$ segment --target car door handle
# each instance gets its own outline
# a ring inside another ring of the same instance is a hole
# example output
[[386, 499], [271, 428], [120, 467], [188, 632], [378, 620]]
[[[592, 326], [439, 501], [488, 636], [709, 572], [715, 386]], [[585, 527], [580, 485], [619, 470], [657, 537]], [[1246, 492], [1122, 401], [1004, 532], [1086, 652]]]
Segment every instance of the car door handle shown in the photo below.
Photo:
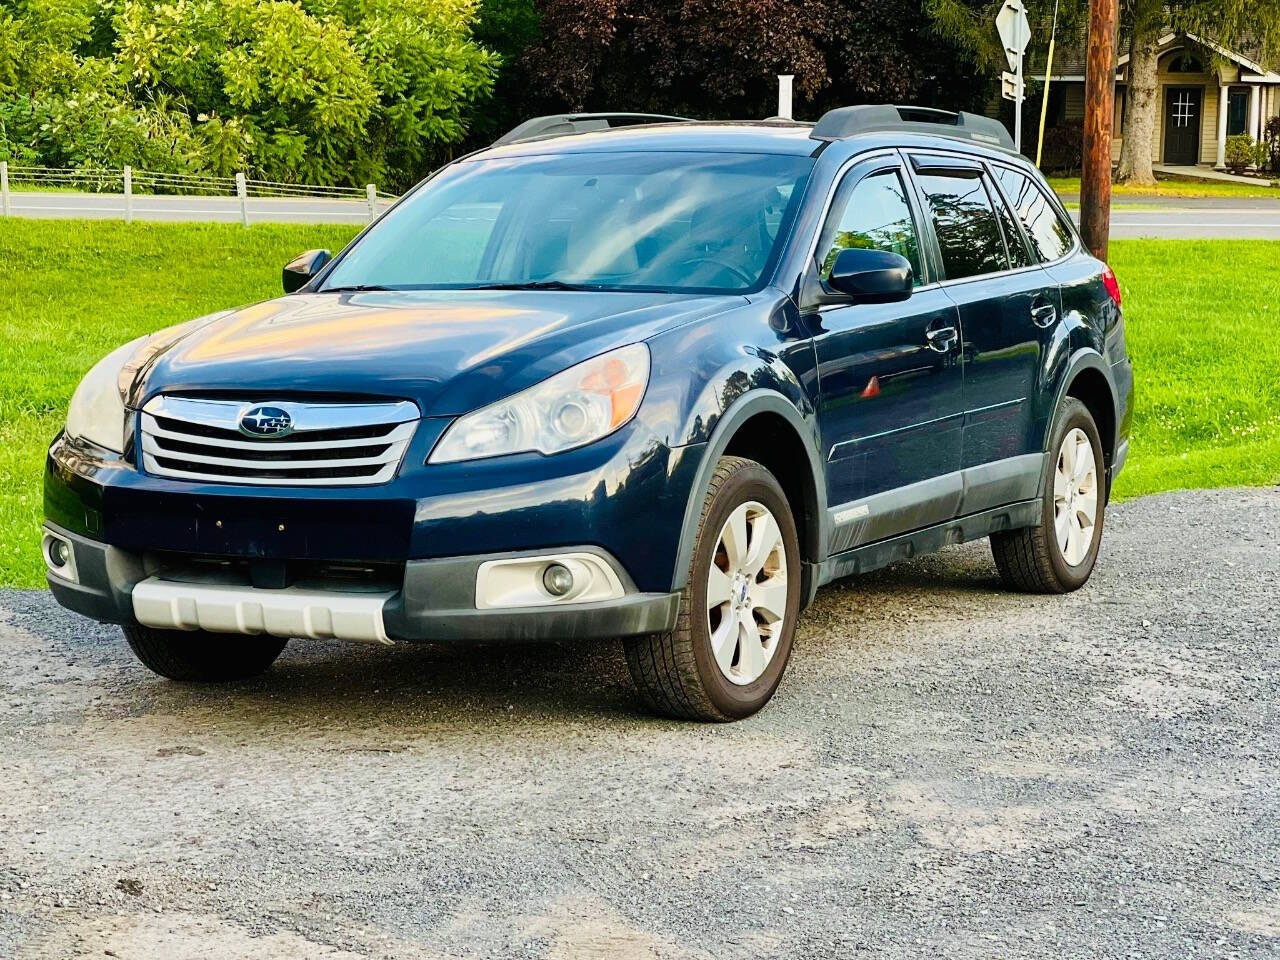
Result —
[[952, 325], [929, 328], [926, 332], [926, 341], [929, 348], [940, 353], [946, 353], [953, 349], [958, 339], [958, 329]]
[[1046, 328], [1053, 325], [1057, 319], [1057, 309], [1051, 304], [1046, 303], [1033, 306], [1030, 312], [1031, 317], [1036, 326], [1042, 328]]

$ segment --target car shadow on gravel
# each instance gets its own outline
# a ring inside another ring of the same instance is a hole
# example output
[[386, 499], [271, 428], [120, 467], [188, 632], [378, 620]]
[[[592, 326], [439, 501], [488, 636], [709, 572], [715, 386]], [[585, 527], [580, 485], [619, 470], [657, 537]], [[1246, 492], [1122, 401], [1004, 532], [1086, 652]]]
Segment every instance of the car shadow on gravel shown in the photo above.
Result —
[[[521, 720], [672, 723], [649, 714], [631, 682], [618, 641], [493, 644], [405, 644], [383, 647], [302, 640], [291, 641], [276, 664], [262, 677], [236, 684], [213, 686], [178, 684], [156, 678], [134, 661], [118, 632], [111, 626], [89, 627], [98, 648], [117, 665], [112, 684], [117, 694], [98, 701], [96, 708], [113, 714], [221, 713], [260, 729], [322, 721], [395, 726]], [[853, 658], [881, 633], [891, 643], [889, 622], [917, 617], [919, 611], [948, 596], [947, 606], [987, 603], [980, 595], [1009, 596], [1001, 587], [985, 544], [975, 544], [908, 561], [823, 588], [798, 623], [797, 658], [804, 658], [806, 649]], [[788, 696], [805, 696], [803, 674], [792, 671], [783, 688]], [[64, 624], [41, 624], [55, 644]], [[831, 620], [849, 620], [851, 629], [831, 632]], [[861, 621], [861, 611], [876, 610], [875, 623]]]
[[316, 720], [412, 726], [440, 722], [478, 723], [514, 719], [640, 718], [646, 713], [631, 687], [619, 646], [612, 643], [540, 644], [465, 646], [417, 644], [383, 648], [292, 640], [279, 661], [260, 679], [219, 687], [175, 684], [149, 676], [140, 665], [129, 671], [137, 693], [147, 697], [151, 711], [212, 709], [252, 718], [255, 725], [271, 726]]
[[[68, 696], [90, 715], [121, 716], [215, 714], [263, 730], [324, 722], [398, 726], [496, 721], [576, 721], [669, 724], [646, 711], [631, 682], [618, 641], [494, 644], [403, 644], [387, 647], [302, 640], [291, 641], [276, 664], [258, 679], [229, 685], [179, 684], [157, 678], [135, 661], [116, 627], [91, 623], [48, 604], [48, 594], [5, 591], [2, 605], [25, 635], [32, 662], [64, 661], [72, 684], [80, 666], [95, 665], [96, 682]], [[797, 659], [809, 651], [856, 659], [868, 644], [891, 640], [885, 621], [915, 618], [919, 611], [947, 597], [946, 606], [978, 604], [975, 595], [1004, 595], [985, 543], [976, 543], [915, 559], [823, 588], [798, 623]], [[782, 689], [787, 698], [806, 695], [804, 672], [792, 670]]]

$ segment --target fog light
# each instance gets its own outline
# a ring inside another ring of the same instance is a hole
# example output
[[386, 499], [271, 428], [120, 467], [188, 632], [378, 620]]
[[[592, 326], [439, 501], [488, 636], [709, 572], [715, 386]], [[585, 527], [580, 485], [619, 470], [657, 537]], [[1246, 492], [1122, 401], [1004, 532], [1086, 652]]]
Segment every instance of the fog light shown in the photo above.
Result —
[[63, 580], [78, 582], [75, 558], [70, 542], [46, 531], [42, 538], [42, 553], [50, 573]]
[[65, 566], [69, 558], [69, 551], [68, 546], [64, 541], [56, 539], [51, 539], [49, 546], [49, 556], [53, 565], [60, 568]]
[[565, 565], [558, 563], [551, 563], [544, 569], [542, 577], [543, 586], [550, 595], [557, 597], [565, 596], [573, 589], [574, 579], [572, 572]]

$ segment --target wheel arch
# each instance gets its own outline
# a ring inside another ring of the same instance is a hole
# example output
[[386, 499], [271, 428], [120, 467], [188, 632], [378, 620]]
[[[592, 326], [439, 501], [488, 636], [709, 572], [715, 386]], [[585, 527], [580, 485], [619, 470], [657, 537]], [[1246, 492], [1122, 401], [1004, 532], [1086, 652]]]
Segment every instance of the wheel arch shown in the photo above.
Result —
[[1065, 398], [1071, 397], [1083, 403], [1093, 416], [1102, 444], [1107, 477], [1108, 495], [1116, 453], [1117, 433], [1120, 416], [1118, 394], [1109, 368], [1101, 355], [1089, 348], [1081, 348], [1072, 354], [1054, 405], [1055, 416]]
[[812, 428], [789, 398], [774, 390], [762, 389], [746, 394], [724, 412], [706, 443], [685, 510], [672, 590], [684, 588], [701, 518], [703, 499], [718, 460], [725, 455], [741, 456], [761, 463], [776, 476], [786, 495], [798, 528], [803, 569], [802, 600], [807, 604], [816, 588], [815, 567], [821, 560], [821, 545], [826, 543], [826, 499], [821, 460]]

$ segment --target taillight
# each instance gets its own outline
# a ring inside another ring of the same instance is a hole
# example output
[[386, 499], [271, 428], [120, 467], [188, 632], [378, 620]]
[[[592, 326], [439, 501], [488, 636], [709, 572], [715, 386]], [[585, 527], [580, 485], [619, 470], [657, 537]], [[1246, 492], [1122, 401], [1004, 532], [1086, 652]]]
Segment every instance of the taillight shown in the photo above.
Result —
[[1121, 306], [1121, 293], [1116, 276], [1109, 266], [1104, 265], [1102, 272], [1102, 279], [1105, 287], [1110, 297], [1117, 306]]

